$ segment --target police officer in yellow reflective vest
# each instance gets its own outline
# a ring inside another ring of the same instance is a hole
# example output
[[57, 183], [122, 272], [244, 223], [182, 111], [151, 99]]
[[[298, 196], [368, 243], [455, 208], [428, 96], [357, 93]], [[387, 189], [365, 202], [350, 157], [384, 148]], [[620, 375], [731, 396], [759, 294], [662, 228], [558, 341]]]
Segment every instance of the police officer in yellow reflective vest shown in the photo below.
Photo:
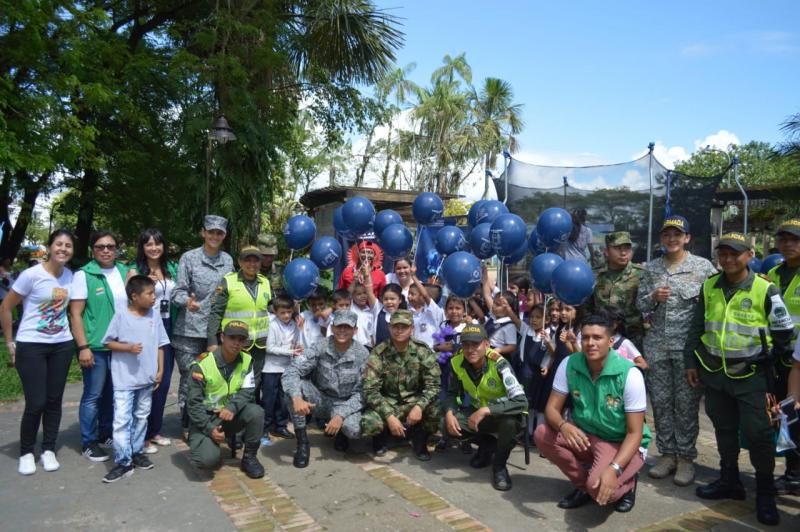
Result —
[[793, 324], [778, 289], [774, 284], [750, 270], [748, 264], [754, 254], [744, 234], [732, 232], [722, 235], [716, 248], [719, 263], [723, 273], [712, 276], [703, 285], [684, 353], [689, 383], [693, 386], [704, 384], [706, 411], [714, 426], [720, 460], [721, 475], [718, 480], [696, 489], [697, 496], [706, 499], [745, 499], [745, 491], [739, 477], [738, 458], [740, 447], [740, 433], [748, 445], [750, 460], [756, 472], [756, 512], [758, 521], [766, 525], [778, 525], [779, 517], [775, 501], [774, 472], [775, 432], [768, 413], [768, 393], [774, 393], [774, 361], [780, 359], [787, 352], [793, 329]]
[[[505, 464], [515, 443], [515, 436], [523, 425], [522, 416], [528, 405], [523, 389], [505, 358], [489, 348], [487, 333], [481, 325], [467, 324], [461, 332], [461, 349], [450, 361], [453, 373], [447, 393], [445, 422], [449, 434], [454, 437], [460, 437], [465, 434], [475, 437], [479, 444], [479, 449], [469, 462], [473, 468], [482, 468], [492, 464], [492, 484], [495, 489], [502, 491], [510, 490], [513, 485]], [[471, 398], [470, 407], [461, 407], [460, 402], [467, 393]]]
[[258, 386], [266, 354], [266, 346], [269, 323], [268, 305], [272, 297], [270, 281], [259, 272], [262, 255], [256, 246], [247, 246], [241, 249], [239, 256], [240, 271], [227, 274], [218, 285], [213, 296], [208, 327], [208, 351], [215, 350], [218, 333], [232, 320], [238, 320], [247, 324], [250, 332], [250, 336], [244, 348], [252, 357]]
[[191, 460], [199, 467], [209, 469], [217, 467], [220, 462], [220, 445], [226, 438], [243, 430], [244, 451], [240, 467], [249, 478], [263, 478], [264, 468], [256, 458], [262, 431], [263, 409], [254, 402], [255, 378], [252, 357], [243, 349], [248, 343], [248, 325], [241, 321], [234, 320], [227, 323], [221, 336], [221, 343], [214, 351], [200, 354], [190, 367], [190, 376], [187, 396], [187, 408], [189, 419], [189, 433], [188, 440]]
[[[790, 315], [794, 324], [794, 333], [792, 345], [796, 344], [800, 330], [800, 219], [791, 219], [782, 223], [778, 228], [776, 234], [776, 245], [779, 251], [784, 258], [784, 262], [771, 269], [768, 273], [769, 279], [779, 288]], [[787, 494], [800, 495], [800, 455], [790, 450], [785, 454], [786, 464], [785, 473], [776, 480], [776, 492], [782, 495]], [[789, 377], [793, 362], [791, 354], [787, 351], [782, 358], [775, 362], [777, 376], [776, 399], [780, 401], [786, 397]], [[795, 442], [800, 442], [800, 421], [789, 426], [790, 434]], [[800, 400], [800, 395], [795, 395], [795, 400]]]

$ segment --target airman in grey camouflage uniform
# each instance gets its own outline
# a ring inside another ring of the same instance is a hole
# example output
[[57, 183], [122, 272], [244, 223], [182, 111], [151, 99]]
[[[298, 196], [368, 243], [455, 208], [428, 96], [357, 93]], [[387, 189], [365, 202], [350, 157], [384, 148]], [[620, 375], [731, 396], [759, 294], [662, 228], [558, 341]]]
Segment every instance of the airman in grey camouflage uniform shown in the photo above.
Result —
[[[637, 299], [637, 308], [649, 316], [650, 324], [644, 339], [644, 356], [649, 366], [646, 378], [647, 389], [653, 406], [657, 448], [662, 457], [658, 465], [650, 469], [649, 473], [652, 478], [663, 478], [678, 470], [674, 482], [679, 485], [687, 485], [693, 481], [694, 471], [692, 463], [697, 456], [696, 443], [699, 430], [698, 417], [700, 395], [687, 381], [683, 352], [690, 326], [696, 311], [695, 305], [705, 280], [717, 271], [707, 259], [693, 255], [682, 248], [689, 240], [689, 223], [681, 216], [668, 217], [661, 231], [661, 241], [667, 248], [667, 254], [648, 263], [641, 279]], [[670, 253], [670, 246], [677, 248]]]
[[629, 232], [621, 231], [607, 234], [605, 239], [606, 245], [605, 253], [608, 265], [596, 270], [596, 283], [594, 293], [590, 302], [590, 310], [594, 312], [602, 307], [611, 306], [619, 307], [625, 314], [626, 326], [626, 336], [641, 350], [644, 333], [641, 314], [636, 305], [636, 299], [643, 268], [631, 262], [632, 254], [632, 243]]
[[262, 264], [260, 273], [268, 278], [273, 294], [278, 290], [283, 290], [283, 279], [282, 281], [283, 268], [280, 263], [275, 262], [275, 258], [278, 254], [277, 239], [275, 235], [263, 233], [258, 235], [258, 248], [262, 255]]
[[306, 430], [306, 414], [297, 411], [308, 409], [311, 416], [327, 422], [326, 433], [337, 436], [334, 445], [337, 450], [346, 451], [349, 439], [360, 437], [361, 411], [363, 407], [362, 386], [363, 374], [370, 351], [353, 339], [357, 323], [357, 315], [351, 310], [339, 310], [333, 313], [333, 335], [320, 340], [300, 356], [293, 358], [291, 365], [284, 372], [281, 381], [286, 394], [298, 443], [298, 449], [294, 461], [295, 467], [306, 467], [309, 459], [309, 445]]
[[394, 436], [411, 438], [415, 454], [419, 460], [430, 460], [427, 445], [428, 436], [438, 429], [440, 421], [440, 406], [438, 402], [441, 371], [435, 354], [426, 344], [411, 337], [413, 326], [411, 311], [397, 309], [390, 318], [390, 339], [375, 347], [368, 359], [364, 379], [364, 392], [367, 408], [362, 417], [362, 433], [373, 437], [373, 449], [378, 456], [386, 452], [384, 437], [387, 429]]

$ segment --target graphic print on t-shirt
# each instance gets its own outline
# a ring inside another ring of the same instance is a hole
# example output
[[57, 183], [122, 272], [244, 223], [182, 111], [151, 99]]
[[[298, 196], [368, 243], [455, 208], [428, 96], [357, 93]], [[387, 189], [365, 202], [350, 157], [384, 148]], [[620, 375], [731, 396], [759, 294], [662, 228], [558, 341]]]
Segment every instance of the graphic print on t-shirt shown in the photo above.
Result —
[[60, 287], [53, 288], [50, 300], [41, 303], [38, 307], [38, 320], [36, 330], [44, 334], [51, 335], [57, 334], [67, 328], [67, 304], [68, 290]]

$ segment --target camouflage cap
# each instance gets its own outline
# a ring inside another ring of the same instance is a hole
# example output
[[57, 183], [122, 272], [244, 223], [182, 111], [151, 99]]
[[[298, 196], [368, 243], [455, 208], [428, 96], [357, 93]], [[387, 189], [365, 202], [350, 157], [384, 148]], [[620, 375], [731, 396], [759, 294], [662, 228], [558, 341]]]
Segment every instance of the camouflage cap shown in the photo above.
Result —
[[396, 311], [392, 313], [390, 320], [390, 325], [400, 324], [409, 325], [413, 325], [413, 318], [412, 313], [408, 310], [400, 310], [396, 310]]
[[221, 216], [217, 215], [205, 215], [203, 223], [203, 228], [206, 230], [220, 230], [227, 233], [227, 219]]
[[478, 324], [467, 324], [463, 329], [461, 333], [460, 339], [463, 343], [465, 341], [472, 342], [480, 342], [487, 339], [488, 335], [485, 329], [482, 325]]
[[242, 248], [239, 253], [239, 259], [245, 259], [251, 257], [256, 257], [261, 260], [262, 252], [255, 246], [249, 245]]
[[729, 232], [721, 235], [720, 239], [717, 244], [715, 249], [725, 246], [740, 252], [746, 251], [752, 249], [745, 235], [739, 232]]
[[262, 233], [258, 235], [258, 248], [262, 255], [278, 255], [277, 236], [270, 234]]
[[351, 310], [336, 310], [333, 314], [333, 320], [332, 324], [335, 328], [335, 326], [343, 325], [347, 325], [351, 327], [356, 327], [358, 318], [355, 312]]
[[684, 233], [690, 233], [690, 229], [688, 220], [684, 217], [679, 215], [672, 215], [665, 219], [662, 226], [661, 231], [671, 227], [675, 228]]
[[783, 233], [789, 233], [795, 236], [800, 237], [800, 219], [795, 218], [795, 219], [786, 220], [777, 228], [776, 234]]
[[223, 330], [223, 334], [226, 336], [236, 336], [248, 338], [249, 334], [249, 329], [248, 325], [244, 322], [239, 320], [232, 320], [226, 324]]
[[633, 244], [629, 232], [625, 231], [618, 231], [616, 232], [608, 233], [605, 237], [606, 246], [612, 246], [631, 245]]

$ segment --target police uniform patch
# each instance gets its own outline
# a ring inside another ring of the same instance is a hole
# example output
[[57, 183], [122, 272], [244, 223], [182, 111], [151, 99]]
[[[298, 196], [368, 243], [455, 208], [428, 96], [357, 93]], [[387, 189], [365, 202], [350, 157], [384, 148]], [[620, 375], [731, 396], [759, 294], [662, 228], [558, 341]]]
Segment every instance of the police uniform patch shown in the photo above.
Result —
[[195, 372], [193, 371], [191, 375], [192, 379], [198, 382], [204, 382], [204, 375], [200, 372]]
[[203, 352], [205, 353], [202, 353], [196, 357], [196, 360], [201, 361], [205, 359], [209, 354], [208, 352]]
[[787, 315], [788, 313], [786, 308], [784, 307], [776, 307], [774, 313], [776, 317], [781, 318]]
[[514, 378], [511, 376], [509, 376], [504, 379], [504, 385], [507, 387], [513, 386], [516, 382]]
[[500, 357], [499, 353], [496, 352], [496, 351], [490, 350], [487, 353], [487, 357], [491, 360], [497, 362]]
[[578, 398], [580, 398], [581, 394], [579, 390], [574, 390], [573, 393], [573, 397]]
[[487, 386], [490, 388], [495, 388], [497, 384], [495, 380], [492, 378], [491, 378], [487, 380]]
[[796, 296], [800, 296], [800, 286], [799, 286], [795, 289], [794, 294]]
[[752, 307], [752, 300], [748, 298], [746, 298], [742, 300], [741, 306], [742, 310], [750, 310]]
[[223, 286], [221, 285], [217, 285], [215, 289], [215, 294], [219, 294], [222, 293], [223, 289]]

